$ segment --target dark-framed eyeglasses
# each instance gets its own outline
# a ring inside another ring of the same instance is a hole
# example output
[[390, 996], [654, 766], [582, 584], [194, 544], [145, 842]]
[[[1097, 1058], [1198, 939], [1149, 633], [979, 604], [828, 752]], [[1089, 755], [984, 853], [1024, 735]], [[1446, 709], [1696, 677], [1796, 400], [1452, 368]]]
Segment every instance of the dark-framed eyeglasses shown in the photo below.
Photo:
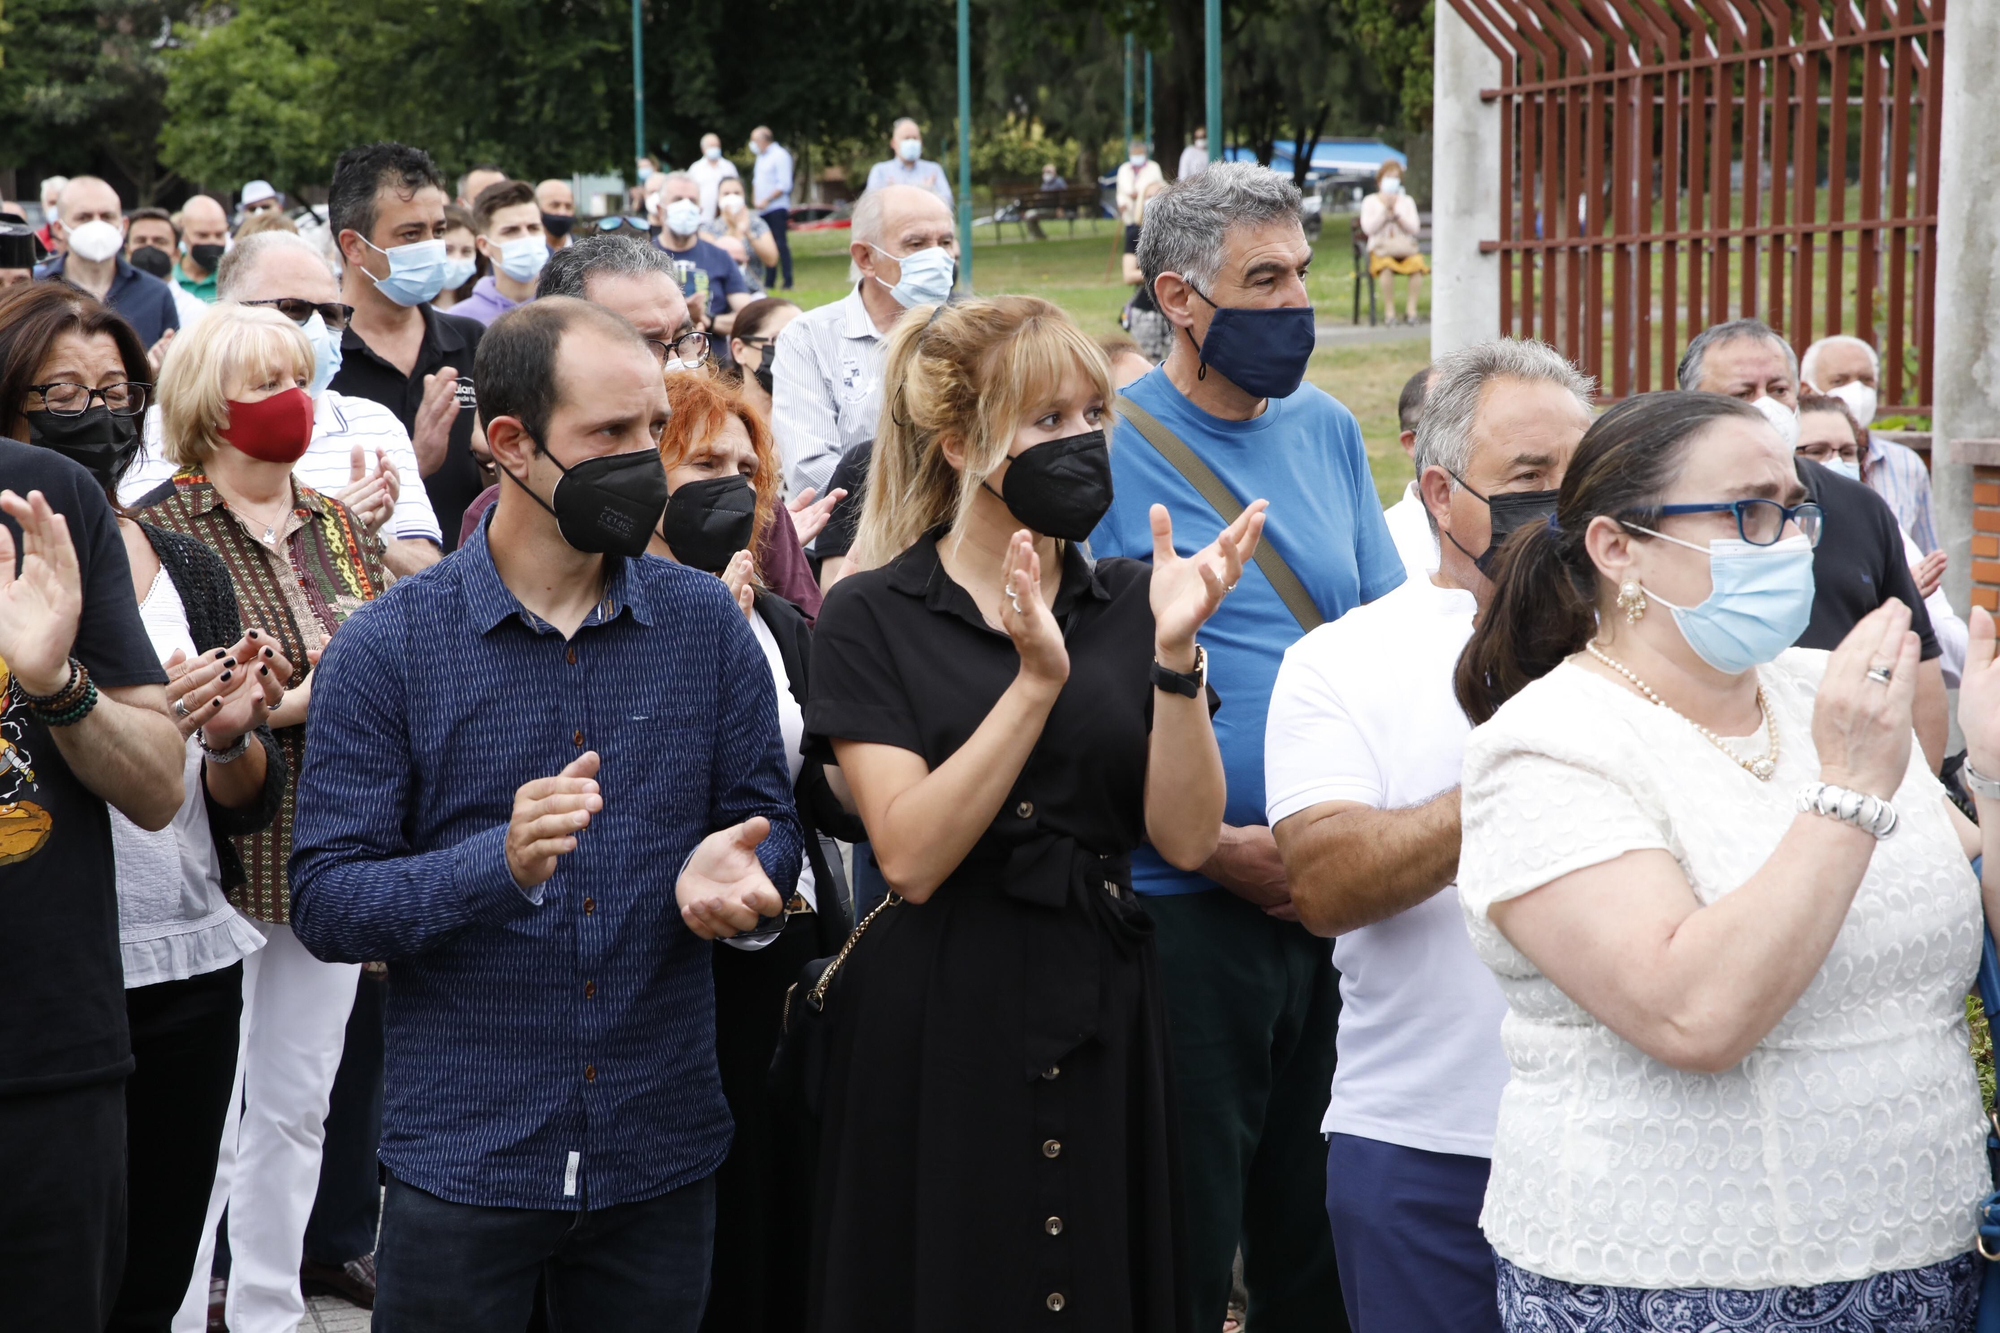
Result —
[[[1706, 513], [1733, 513], [1741, 540], [1751, 545], [1771, 546], [1781, 539], [1788, 524], [1795, 523], [1810, 545], [1816, 548], [1824, 531], [1824, 513], [1821, 505], [1810, 501], [1789, 507], [1767, 499], [1744, 499], [1731, 502], [1697, 503], [1665, 505], [1649, 512], [1660, 517]], [[1635, 516], [1644, 511], [1631, 511]]]
[[46, 411], [58, 416], [80, 416], [88, 410], [93, 399], [101, 401], [112, 415], [126, 417], [139, 415], [144, 412], [152, 386], [146, 383], [124, 382], [95, 389], [78, 383], [56, 383], [28, 386], [28, 391], [41, 394]]
[[709, 335], [699, 332], [689, 332], [671, 340], [646, 339], [649, 348], [663, 367], [670, 358], [677, 359], [685, 365], [697, 364], [706, 359], [710, 351]]
[[257, 306], [272, 306], [301, 326], [308, 322], [316, 311], [330, 330], [345, 331], [354, 312], [353, 306], [337, 302], [316, 303], [302, 298], [287, 297], [247, 301], [241, 304]]

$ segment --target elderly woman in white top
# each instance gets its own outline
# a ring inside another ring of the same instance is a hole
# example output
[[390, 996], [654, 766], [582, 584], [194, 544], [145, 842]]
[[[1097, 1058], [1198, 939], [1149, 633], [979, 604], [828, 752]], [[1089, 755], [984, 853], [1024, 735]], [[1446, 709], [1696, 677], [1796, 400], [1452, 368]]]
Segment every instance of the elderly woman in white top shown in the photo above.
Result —
[[[1951, 807], [1912, 742], [1911, 703], [1919, 651], [1906, 608], [1893, 601], [1863, 619], [1833, 653], [1789, 649], [1810, 615], [1819, 523], [1781, 438], [1752, 408], [1714, 395], [1664, 392], [1625, 401], [1593, 425], [1569, 467], [1552, 521], [1516, 533], [1500, 558], [1497, 595], [1461, 660], [1456, 689], [1476, 725], [1464, 767], [1461, 898], [1474, 943], [1509, 1001], [1501, 1036], [1510, 1062], [1482, 1225], [1499, 1258], [1499, 1307], [1505, 1329], [1610, 1332], [1704, 1328], [1970, 1330], [1977, 1293], [1973, 1207], [1990, 1187], [1963, 1005], [2000, 892], [2000, 856], [1982, 888], [1967, 865], [1982, 835]], [[2000, 776], [2000, 692], [1990, 619], [1980, 612], [1960, 705], [1973, 771]], [[2000, 849], [2000, 803], [1980, 796], [1981, 815]]]

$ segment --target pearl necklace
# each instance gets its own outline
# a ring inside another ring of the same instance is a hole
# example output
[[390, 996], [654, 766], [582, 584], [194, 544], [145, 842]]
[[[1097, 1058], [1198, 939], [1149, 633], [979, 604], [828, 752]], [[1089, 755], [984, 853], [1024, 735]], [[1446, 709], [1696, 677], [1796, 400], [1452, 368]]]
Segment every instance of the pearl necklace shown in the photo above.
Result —
[[1746, 759], [1739, 754], [1716, 733], [1669, 706], [1649, 686], [1627, 667], [1601, 650], [1593, 640], [1584, 645], [1592, 656], [1621, 675], [1652, 703], [1673, 713], [1760, 781], [1768, 781], [1775, 771], [1780, 751], [1778, 731], [1774, 715], [1768, 706], [1763, 688], [1759, 685], [1756, 698], [1768, 739], [1768, 750], [1764, 756], [1754, 759]]

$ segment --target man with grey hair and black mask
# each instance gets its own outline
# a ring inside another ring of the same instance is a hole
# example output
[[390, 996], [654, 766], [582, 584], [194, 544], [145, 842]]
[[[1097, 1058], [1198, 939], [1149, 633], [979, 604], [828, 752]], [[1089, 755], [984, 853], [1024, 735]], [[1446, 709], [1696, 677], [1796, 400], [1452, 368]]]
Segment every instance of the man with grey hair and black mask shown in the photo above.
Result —
[[1322, 1128], [1328, 1134], [1326, 1194], [1348, 1317], [1359, 1333], [1499, 1333], [1494, 1261], [1479, 1226], [1501, 1092], [1510, 1074], [1498, 1031], [1507, 1007], [1492, 974], [1472, 949], [1453, 890], [1460, 844], [1459, 774], [1470, 726], [1452, 691], [1456, 663], [1494, 587], [1495, 561], [1513, 530], [1550, 521], [1565, 468], [1590, 424], [1591, 382], [1545, 343], [1499, 340], [1462, 349], [1435, 364], [1415, 444], [1418, 494], [1438, 544], [1434, 568], [1300, 640], [1286, 653], [1272, 695], [1264, 751], [1267, 811], [1301, 920], [1315, 935], [1332, 936], [1342, 995], [1338, 1063]]
[[[1942, 650], [1906, 559], [1901, 527], [1887, 504], [1867, 486], [1802, 457], [1795, 464], [1811, 500], [1824, 510], [1827, 539], [1813, 549], [1814, 598], [1811, 621], [1795, 646], [1832, 650], [1860, 620], [1893, 597], [1908, 607], [1922, 646], [1913, 708], [1915, 728], [1932, 772], [1940, 770], [1948, 738], [1948, 704], [1940, 660]], [[1747, 401], [1772, 423], [1789, 450], [1799, 445], [1799, 361], [1791, 345], [1759, 319], [1743, 318], [1712, 326], [1690, 340], [1677, 369], [1681, 389], [1718, 393]]]
[[1252, 164], [1219, 164], [1152, 197], [1138, 251], [1143, 278], [1173, 330], [1173, 349], [1163, 364], [1122, 391], [1113, 460], [1115, 500], [1090, 540], [1096, 555], [1151, 558], [1150, 505], [1161, 504], [1190, 539], [1262, 497], [1272, 501], [1263, 548], [1232, 597], [1203, 630], [1207, 675], [1225, 704], [1214, 723], [1230, 795], [1218, 852], [1197, 872], [1178, 872], [1145, 847], [1133, 855], [1133, 882], [1155, 923], [1177, 1076], [1189, 1225], [1193, 1327], [1212, 1330], [1225, 1316], [1232, 1256], [1242, 1244], [1251, 1326], [1264, 1333], [1337, 1327], [1342, 1297], [1319, 1185], [1327, 1165], [1320, 1124], [1333, 1071], [1339, 994], [1328, 949], [1301, 926], [1264, 804], [1265, 714], [1282, 653], [1301, 633], [1392, 591], [1406, 575], [1385, 524], [1354, 415], [1320, 389], [1301, 382], [1315, 343], [1314, 315], [1304, 281], [1312, 253], [1300, 226], [1300, 195], [1288, 179]]
[[1933, 513], [1932, 487], [1927, 464], [1913, 449], [1878, 437], [1871, 429], [1879, 404], [1880, 356], [1871, 344], [1853, 335], [1837, 334], [1818, 339], [1806, 349], [1799, 368], [1803, 387], [1843, 401], [1863, 433], [1863, 444], [1853, 471], [1833, 468], [1864, 482], [1884, 499], [1920, 551], [1928, 555], [1940, 549]]

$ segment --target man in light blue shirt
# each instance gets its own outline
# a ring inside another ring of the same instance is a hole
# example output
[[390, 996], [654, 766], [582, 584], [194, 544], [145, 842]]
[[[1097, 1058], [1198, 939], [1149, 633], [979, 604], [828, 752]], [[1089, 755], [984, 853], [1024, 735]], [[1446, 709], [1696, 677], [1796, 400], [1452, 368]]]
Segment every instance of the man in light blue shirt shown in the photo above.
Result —
[[755, 156], [752, 185], [752, 206], [768, 225], [778, 251], [778, 266], [782, 274], [781, 289], [790, 290], [793, 286], [792, 260], [787, 235], [793, 183], [793, 158], [789, 152], [775, 141], [772, 131], [767, 126], [758, 126], [751, 134], [750, 145]]
[[953, 197], [945, 171], [939, 163], [923, 158], [921, 130], [915, 120], [903, 118], [896, 121], [892, 133], [892, 157], [871, 167], [866, 186], [867, 191], [893, 184], [908, 185], [928, 190], [939, 198], [949, 210], [953, 209]]
[[[1210, 681], [1223, 703], [1214, 723], [1229, 788], [1219, 851], [1197, 872], [1178, 872], [1145, 847], [1133, 855], [1133, 884], [1153, 917], [1177, 1076], [1189, 1237], [1192, 1327], [1217, 1328], [1224, 1316], [1233, 1254], [1244, 1250], [1249, 1325], [1265, 1333], [1345, 1327], [1331, 1231], [1319, 1189], [1327, 1157], [1320, 1127], [1333, 1071], [1340, 996], [1328, 949], [1299, 924], [1265, 810], [1263, 739], [1270, 696], [1284, 652], [1304, 630], [1260, 565], [1245, 568], [1236, 592], [1202, 630]], [[1272, 503], [1262, 541], [1294, 570], [1318, 620], [1331, 620], [1396, 588], [1405, 573], [1379, 507], [1358, 425], [1349, 410], [1302, 378], [1315, 338], [1304, 273], [1312, 255], [1299, 222], [1299, 193], [1287, 179], [1253, 164], [1216, 164], [1150, 200], [1138, 255], [1144, 278], [1174, 333], [1167, 361], [1124, 390], [1124, 397], [1181, 441], [1244, 504], [1263, 497]], [[1167, 507], [1178, 542], [1205, 543], [1224, 521], [1189, 481], [1132, 424], [1119, 422], [1112, 451], [1115, 501], [1090, 540], [1097, 556], [1151, 557], [1150, 505]]]

